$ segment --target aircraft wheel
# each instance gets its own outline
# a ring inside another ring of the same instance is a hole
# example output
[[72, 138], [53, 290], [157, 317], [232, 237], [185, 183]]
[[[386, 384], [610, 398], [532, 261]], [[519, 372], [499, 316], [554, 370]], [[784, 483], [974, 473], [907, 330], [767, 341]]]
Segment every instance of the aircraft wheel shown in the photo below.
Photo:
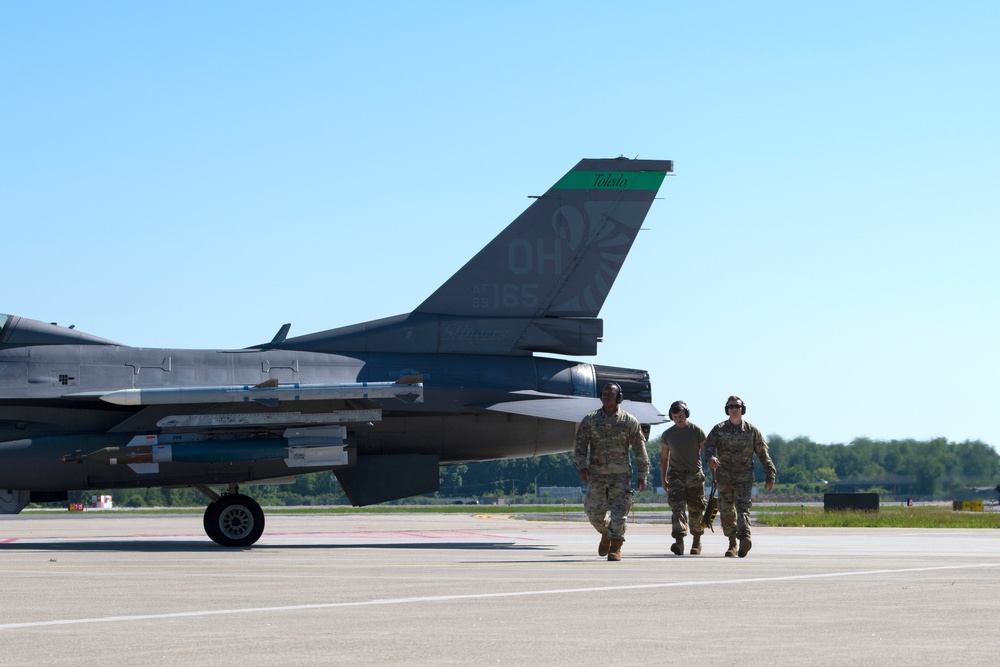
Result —
[[204, 528], [210, 539], [224, 547], [246, 547], [255, 543], [263, 533], [265, 523], [263, 511], [257, 502], [247, 496], [240, 494], [229, 494], [222, 497], [207, 507], [204, 516]]

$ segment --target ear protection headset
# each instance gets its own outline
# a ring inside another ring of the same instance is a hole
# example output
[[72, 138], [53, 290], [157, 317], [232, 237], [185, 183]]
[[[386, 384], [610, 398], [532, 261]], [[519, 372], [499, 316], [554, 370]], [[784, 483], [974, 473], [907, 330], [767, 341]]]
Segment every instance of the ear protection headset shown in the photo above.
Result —
[[672, 414], [680, 410], [682, 410], [687, 418], [690, 418], [690, 411], [688, 407], [685, 402], [679, 400], [672, 403], [669, 409], [669, 413]]
[[624, 399], [622, 390], [619, 384], [613, 382], [609, 382], [604, 386], [613, 386], [616, 390], [616, 403], [621, 404]]
[[[737, 396], [732, 396], [726, 401], [726, 405], [730, 404], [733, 401], [740, 401], [741, 407], [741, 415], [745, 415], [747, 406], [743, 400]], [[724, 411], [728, 416], [728, 410], [724, 407]]]

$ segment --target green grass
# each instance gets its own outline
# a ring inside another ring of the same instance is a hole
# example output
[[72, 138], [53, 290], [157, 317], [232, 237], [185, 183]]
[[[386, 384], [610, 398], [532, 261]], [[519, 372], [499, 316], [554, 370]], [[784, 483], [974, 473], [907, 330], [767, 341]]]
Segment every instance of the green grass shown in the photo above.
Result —
[[821, 507], [798, 507], [790, 506], [770, 506], [755, 509], [755, 520], [758, 525], [781, 527], [881, 527], [908, 528], [1000, 528], [1000, 512], [955, 512], [950, 507], [938, 506], [896, 507], [882, 507], [876, 512], [850, 511], [826, 511]]

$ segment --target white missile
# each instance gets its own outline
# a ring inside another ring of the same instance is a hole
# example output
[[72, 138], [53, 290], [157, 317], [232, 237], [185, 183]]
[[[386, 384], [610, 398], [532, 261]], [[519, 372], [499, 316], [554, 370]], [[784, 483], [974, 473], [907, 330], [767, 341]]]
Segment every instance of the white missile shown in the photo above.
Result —
[[382, 410], [378, 408], [373, 409], [343, 410], [318, 413], [290, 412], [233, 413], [211, 414], [173, 415], [157, 420], [157, 427], [165, 429], [192, 428], [255, 427], [272, 427], [296, 425], [303, 426], [365, 422], [377, 422], [382, 420]]
[[370, 382], [327, 384], [279, 384], [273, 380], [257, 385], [227, 386], [138, 388], [112, 391], [101, 395], [101, 400], [123, 406], [146, 406], [150, 405], [255, 402], [273, 405], [282, 401], [305, 401], [347, 399], [366, 399], [400, 397], [421, 397], [423, 390], [422, 378], [409, 376], [394, 382]]

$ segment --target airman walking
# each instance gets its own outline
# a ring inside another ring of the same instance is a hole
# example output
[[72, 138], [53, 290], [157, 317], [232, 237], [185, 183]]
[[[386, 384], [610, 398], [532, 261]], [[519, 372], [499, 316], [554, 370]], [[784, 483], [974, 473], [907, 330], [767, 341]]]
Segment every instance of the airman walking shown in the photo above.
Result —
[[776, 469], [770, 458], [767, 445], [759, 429], [742, 419], [747, 406], [739, 396], [730, 396], [724, 407], [729, 418], [713, 427], [707, 438], [704, 449], [706, 459], [719, 489], [719, 505], [721, 522], [725, 536], [730, 540], [725, 557], [745, 557], [752, 548], [750, 518], [751, 496], [754, 479], [754, 454], [760, 461], [764, 470], [766, 491], [772, 491], [776, 478]]
[[684, 555], [684, 538], [690, 533], [693, 537], [690, 554], [697, 555], [701, 553], [701, 538], [704, 532], [702, 520], [707, 505], [704, 492], [705, 480], [702, 464], [702, 452], [706, 439], [704, 430], [688, 420], [691, 412], [684, 401], [676, 401], [669, 407], [669, 418], [675, 423], [661, 435], [661, 453], [660, 464], [661, 480], [667, 495], [672, 514], [672, 535], [676, 542], [670, 548], [675, 555]]
[[633, 449], [638, 473], [637, 490], [645, 491], [650, 464], [646, 448], [646, 439], [638, 420], [621, 407], [623, 396], [621, 388], [617, 383], [607, 383], [602, 390], [601, 397], [602, 407], [584, 417], [578, 428], [575, 444], [574, 461], [582, 482], [588, 485], [584, 508], [590, 522], [602, 536], [598, 549], [598, 555], [607, 557], [609, 561], [620, 561], [622, 545], [625, 539], [626, 519], [632, 504], [633, 491], [631, 485], [633, 470], [629, 450]]

